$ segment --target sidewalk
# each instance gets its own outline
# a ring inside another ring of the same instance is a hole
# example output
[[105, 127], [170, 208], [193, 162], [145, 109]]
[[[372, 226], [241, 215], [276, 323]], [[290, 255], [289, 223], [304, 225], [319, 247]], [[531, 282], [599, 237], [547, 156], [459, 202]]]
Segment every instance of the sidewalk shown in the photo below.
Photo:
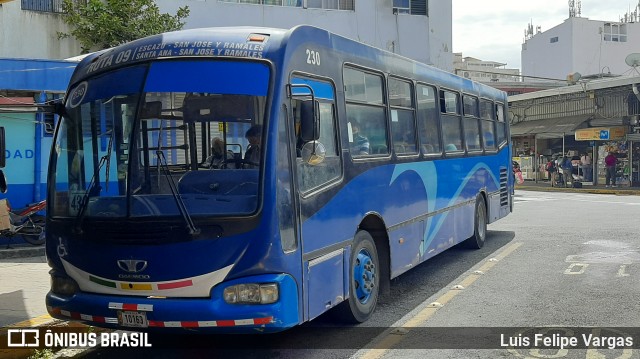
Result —
[[525, 180], [524, 184], [516, 184], [515, 190], [543, 191], [548, 192], [563, 192], [582, 193], [603, 194], [626, 195], [640, 195], [640, 187], [631, 187], [625, 186], [623, 187], [619, 186], [614, 188], [612, 187], [606, 187], [603, 185], [594, 186], [590, 185], [584, 185], [583, 188], [575, 188], [551, 187], [550, 182], [548, 181], [540, 181], [536, 182], [532, 180]]
[[30, 257], [0, 259], [0, 327], [11, 325], [47, 315], [45, 300], [45, 296], [48, 291], [50, 286], [49, 267], [44, 256], [35, 255]]

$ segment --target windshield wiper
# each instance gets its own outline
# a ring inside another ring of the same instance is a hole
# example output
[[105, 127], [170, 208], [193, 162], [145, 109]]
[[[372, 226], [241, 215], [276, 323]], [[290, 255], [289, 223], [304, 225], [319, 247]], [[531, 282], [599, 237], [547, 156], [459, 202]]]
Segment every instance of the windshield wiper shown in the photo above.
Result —
[[[90, 181], [88, 186], [83, 195], [78, 213], [76, 216], [75, 229], [77, 233], [82, 233], [82, 224], [84, 220], [90, 197], [97, 196], [101, 192], [102, 188], [96, 179], [100, 171], [105, 164], [107, 164], [107, 171], [108, 171], [111, 153], [110, 151], [100, 158], [99, 165], [95, 170]], [[108, 187], [108, 173], [105, 177], [107, 182], [106, 186]], [[111, 148], [111, 140], [109, 146]]]
[[83, 195], [78, 213], [76, 217], [75, 229], [77, 233], [82, 233], [82, 224], [85, 217], [86, 211], [90, 197], [99, 195], [102, 189], [102, 188], [96, 180], [101, 169], [106, 165], [105, 184], [105, 190], [108, 190], [110, 162], [113, 140], [113, 129], [110, 136], [106, 154], [100, 158], [98, 166], [95, 170], [89, 183], [89, 185]]
[[176, 184], [173, 178], [170, 173], [164, 154], [159, 146], [156, 154], [158, 165], [167, 180], [171, 192], [176, 202], [178, 209], [184, 220], [187, 225], [188, 229], [190, 235], [196, 235], [200, 233], [200, 229], [196, 228], [194, 223], [188, 211], [184, 202], [181, 197], [178, 193]]
[[109, 192], [108, 191], [109, 189], [110, 162], [112, 149], [113, 139], [113, 131], [112, 129], [107, 148], [107, 153], [103, 156], [101, 160], [104, 159], [106, 163], [105, 172], [105, 191]]
[[184, 202], [178, 192], [176, 183], [170, 173], [166, 159], [162, 149], [163, 121], [161, 119], [160, 124], [157, 147], [156, 154], [158, 171], [162, 170], [163, 174], [167, 180], [171, 192], [176, 202], [177, 207], [185, 222], [190, 235], [194, 236], [200, 233], [200, 229], [196, 228], [194, 223], [188, 211]]

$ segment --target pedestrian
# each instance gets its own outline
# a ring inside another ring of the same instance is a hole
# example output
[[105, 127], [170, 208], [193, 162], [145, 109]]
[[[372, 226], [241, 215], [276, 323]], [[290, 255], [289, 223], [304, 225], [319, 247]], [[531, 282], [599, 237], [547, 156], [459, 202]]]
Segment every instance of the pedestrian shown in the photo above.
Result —
[[551, 187], [553, 187], [556, 185], [557, 175], [557, 169], [555, 159], [552, 158], [546, 165], [546, 169], [549, 175], [549, 176], [551, 183]]
[[616, 187], [616, 170], [617, 158], [614, 153], [610, 151], [605, 158], [605, 168], [606, 180], [605, 187], [610, 187], [608, 186]]
[[588, 153], [584, 153], [581, 157], [580, 161], [582, 170], [582, 174], [585, 182], [592, 182], [593, 178], [593, 170], [591, 160], [591, 158]]
[[573, 169], [572, 158], [567, 154], [563, 159], [560, 166], [562, 173], [565, 188], [569, 186], [569, 181], [570, 179], [572, 183], [573, 182], [573, 178], [572, 173]]

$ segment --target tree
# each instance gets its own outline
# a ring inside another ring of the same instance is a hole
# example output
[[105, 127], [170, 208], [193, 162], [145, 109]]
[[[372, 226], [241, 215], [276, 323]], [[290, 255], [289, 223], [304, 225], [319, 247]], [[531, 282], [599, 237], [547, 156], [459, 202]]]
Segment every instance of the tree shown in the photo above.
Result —
[[178, 30], [184, 26], [183, 19], [189, 16], [190, 11], [188, 6], [178, 8], [176, 15], [161, 14], [158, 7], [153, 0], [63, 0], [63, 21], [70, 26], [71, 31], [67, 33], [58, 32], [58, 39], [74, 37], [81, 43], [82, 53], [113, 47], [140, 38], [164, 32]]

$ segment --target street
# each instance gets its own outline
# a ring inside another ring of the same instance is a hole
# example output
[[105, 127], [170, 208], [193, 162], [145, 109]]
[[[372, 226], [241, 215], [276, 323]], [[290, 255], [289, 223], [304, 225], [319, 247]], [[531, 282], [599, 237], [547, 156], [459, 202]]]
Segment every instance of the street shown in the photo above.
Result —
[[[640, 305], [637, 299], [640, 295], [640, 240], [637, 234], [637, 220], [640, 216], [640, 203], [637, 196], [552, 192], [516, 191], [515, 211], [510, 216], [490, 226], [485, 248], [474, 251], [455, 247], [392, 281], [391, 292], [382, 298], [372, 319], [356, 328], [339, 326], [327, 315], [281, 334], [257, 336], [151, 336], [152, 349], [94, 349], [82, 353], [84, 358], [137, 358], [141, 356], [159, 358], [195, 357], [284, 358], [426, 358], [552, 358], [640, 358], [637, 342], [632, 348], [606, 350], [595, 348], [532, 349], [503, 346], [499, 341], [478, 339], [489, 331], [503, 331], [506, 336], [517, 336], [539, 327], [557, 327], [568, 336], [579, 336], [569, 331], [584, 327], [598, 336], [621, 336], [624, 328], [637, 327], [640, 320]], [[2, 262], [2, 284], [10, 270], [25, 283], [48, 283], [46, 263], [23, 263], [10, 266]], [[39, 285], [22, 291], [23, 303], [13, 303], [17, 308], [34, 316], [45, 314], [44, 301], [34, 310], [33, 297], [47, 293], [44, 285]], [[2, 285], [1, 292], [3, 306], [7, 303], [4, 298], [16, 297], [18, 289]], [[19, 315], [1, 311], [5, 325], [8, 314], [15, 320], [25, 320]], [[449, 337], [433, 341], [435, 331]]]

